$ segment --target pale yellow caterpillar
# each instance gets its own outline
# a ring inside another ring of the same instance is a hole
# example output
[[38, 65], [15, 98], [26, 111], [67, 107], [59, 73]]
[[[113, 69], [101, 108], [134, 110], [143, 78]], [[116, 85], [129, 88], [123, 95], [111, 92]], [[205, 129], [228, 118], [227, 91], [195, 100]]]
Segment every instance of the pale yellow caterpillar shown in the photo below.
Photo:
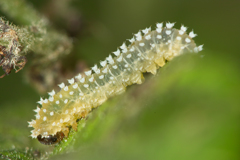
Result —
[[150, 27], [136, 33], [130, 41], [130, 46], [123, 43], [118, 50], [112, 53], [116, 56], [113, 58], [111, 54], [105, 60], [100, 62], [101, 67], [100, 68], [96, 65], [91, 68], [93, 69], [86, 72], [84, 77], [80, 74], [68, 81], [70, 85], [66, 86], [63, 82], [58, 86], [62, 89], [56, 94], [54, 90], [49, 93], [49, 99], [41, 99], [37, 102], [43, 107], [35, 109], [36, 115], [36, 119], [29, 122], [29, 126], [34, 128], [31, 132], [31, 138], [37, 138], [42, 144], [53, 144], [58, 142], [68, 135], [70, 125], [75, 131], [77, 128], [77, 120], [86, 116], [92, 109], [97, 107], [107, 100], [108, 98], [124, 92], [127, 86], [135, 83], [140, 84], [142, 83], [143, 77], [142, 73], [149, 72], [156, 75], [156, 70], [160, 67], [164, 66], [165, 62], [171, 60], [175, 57], [187, 52], [192, 52], [196, 53], [202, 50], [202, 45], [197, 47], [193, 39], [196, 35], [192, 30], [188, 35], [186, 32], [187, 28], [182, 25], [179, 30], [173, 28], [174, 23], [166, 23], [166, 27], [163, 27], [163, 23], [157, 23], [156, 30], [152, 31]]

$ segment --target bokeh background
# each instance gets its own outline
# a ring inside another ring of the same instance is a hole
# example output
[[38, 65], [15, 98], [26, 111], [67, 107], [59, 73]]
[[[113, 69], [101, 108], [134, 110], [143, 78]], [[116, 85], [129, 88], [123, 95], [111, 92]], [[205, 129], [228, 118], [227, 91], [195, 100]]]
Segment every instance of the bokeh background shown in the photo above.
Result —
[[[194, 39], [198, 45], [204, 44], [204, 51], [197, 55], [188, 54], [177, 58], [169, 63], [158, 72], [157, 76], [146, 75], [146, 82], [142, 85], [136, 85], [129, 87], [126, 93], [110, 100], [102, 106], [92, 112], [88, 120], [79, 123], [84, 126], [79, 133], [73, 135], [73, 141], [63, 149], [61, 155], [57, 153], [62, 146], [55, 150], [56, 154], [49, 159], [162, 159], [167, 160], [178, 159], [221, 160], [240, 159], [240, 74], [240, 54], [239, 50], [240, 24], [240, 0], [120, 0], [93, 0], [89, 1], [83, 0], [27, 0], [39, 12], [44, 15], [50, 20], [53, 27], [73, 38], [74, 47], [70, 55], [62, 61], [68, 68], [74, 68], [75, 62], [79, 60], [89, 67], [102, 60], [136, 32], [150, 26], [155, 27], [156, 22], [176, 22], [177, 29], [183, 24], [189, 27], [189, 31], [193, 29], [199, 35]], [[25, 80], [25, 68], [17, 74], [13, 73], [0, 80], [0, 150], [7, 150], [15, 149], [22, 150], [31, 149], [35, 158], [39, 158], [47, 151], [52, 151], [53, 147], [45, 146], [29, 137], [31, 129], [27, 127], [27, 121], [34, 119], [34, 112], [39, 96], [46, 96], [46, 93], [41, 93]], [[0, 12], [1, 14], [15, 24], [22, 25], [20, 20]]]

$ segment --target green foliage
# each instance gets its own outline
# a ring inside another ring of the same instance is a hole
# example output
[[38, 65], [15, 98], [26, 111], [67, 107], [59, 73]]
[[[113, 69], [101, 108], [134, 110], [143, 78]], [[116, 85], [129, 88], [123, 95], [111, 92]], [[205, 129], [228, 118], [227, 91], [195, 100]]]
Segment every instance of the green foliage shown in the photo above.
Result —
[[[205, 43], [204, 50], [200, 55], [206, 55], [202, 58], [197, 55], [185, 55], [173, 60], [160, 70], [156, 76], [146, 75], [146, 81], [141, 85], [134, 85], [128, 88], [126, 93], [111, 99], [93, 111], [88, 118], [79, 120], [78, 131], [71, 130], [69, 137], [56, 146], [45, 146], [29, 137], [31, 129], [27, 128], [27, 121], [34, 118], [32, 110], [36, 107], [35, 103], [39, 100], [39, 94], [27, 85], [21, 82], [21, 74], [12, 75], [1, 79], [0, 92], [0, 143], [1, 154], [0, 158], [5, 159], [7, 155], [13, 159], [22, 155], [21, 159], [125, 159], [159, 159], [170, 160], [174, 159], [195, 160], [220, 160], [239, 159], [239, 139], [240, 129], [239, 125], [240, 109], [239, 92], [240, 88], [239, 63], [239, 50], [238, 46], [239, 32], [236, 17], [239, 13], [238, 2], [233, 2], [197, 1], [170, 1], [140, 0], [117, 1], [107, 0], [100, 3], [95, 1], [93, 8], [88, 1], [74, 1], [75, 8], [79, 9], [83, 8], [82, 14], [88, 18], [84, 23], [86, 27], [84, 31], [85, 36], [75, 35], [79, 40], [75, 45], [74, 52], [78, 53], [76, 57], [84, 60], [91, 66], [101, 60], [118, 46], [127, 38], [131, 38], [132, 32], [156, 22], [167, 21], [174, 22], [178, 25], [184, 24], [195, 30], [199, 36], [195, 39], [197, 44]], [[19, 14], [12, 14], [7, 19], [15, 19], [14, 24], [31, 25], [32, 21]], [[9, 11], [25, 14], [31, 11], [24, 9], [20, 13], [15, 6], [15, 10]], [[29, 14], [30, 18], [36, 14]], [[26, 153], [26, 147], [30, 148]]]
[[40, 153], [39, 152], [35, 152], [31, 150], [27, 149], [24, 151], [20, 151], [13, 149], [12, 150], [4, 151], [1, 152], [0, 157], [2, 159], [7, 159], [22, 160], [35, 160], [33, 159], [38, 158], [40, 157]]

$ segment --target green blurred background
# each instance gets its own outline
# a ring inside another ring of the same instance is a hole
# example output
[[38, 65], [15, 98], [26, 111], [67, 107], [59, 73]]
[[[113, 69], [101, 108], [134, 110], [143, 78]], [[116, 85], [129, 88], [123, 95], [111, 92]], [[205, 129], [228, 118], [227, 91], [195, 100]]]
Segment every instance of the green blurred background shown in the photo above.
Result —
[[[82, 60], [90, 67], [104, 58], [139, 30], [150, 26], [154, 28], [156, 22], [176, 22], [177, 29], [183, 24], [189, 27], [189, 31], [193, 29], [199, 35], [194, 39], [198, 45], [204, 44], [204, 51], [197, 55], [188, 54], [175, 59], [160, 70], [156, 77], [148, 75], [144, 84], [131, 86], [126, 93], [110, 100], [104, 105], [93, 111], [88, 120], [84, 122], [85, 127], [74, 136], [75, 143], [71, 143], [66, 150], [70, 152], [50, 157], [54, 159], [162, 159], [167, 160], [178, 159], [221, 160], [240, 159], [240, 84], [240, 55], [239, 51], [240, 23], [240, 0], [234, 0], [120, 0], [93, 0], [89, 1], [85, 0], [28, 0], [40, 13], [48, 17], [56, 29], [65, 32], [74, 39], [74, 48], [69, 58], [65, 61], [66, 65], [72, 65], [71, 60]], [[27, 121], [33, 119], [35, 106], [41, 95], [24, 80], [24, 69], [17, 74], [13, 73], [0, 80], [0, 149], [10, 149], [14, 148], [21, 149], [32, 148], [35, 152], [51, 151], [52, 147], [41, 145], [37, 140], [33, 140], [29, 137], [31, 129], [27, 127]], [[21, 25], [21, 21], [0, 13], [14, 23]]]

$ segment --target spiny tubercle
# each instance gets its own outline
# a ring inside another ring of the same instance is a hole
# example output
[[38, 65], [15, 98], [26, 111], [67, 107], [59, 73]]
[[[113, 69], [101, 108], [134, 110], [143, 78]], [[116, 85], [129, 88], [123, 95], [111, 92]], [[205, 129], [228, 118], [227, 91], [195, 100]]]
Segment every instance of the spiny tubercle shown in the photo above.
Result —
[[150, 27], [136, 33], [133, 38], [129, 39], [130, 44], [123, 43], [118, 50], [112, 53], [116, 56], [113, 58], [111, 54], [105, 60], [100, 62], [100, 68], [96, 65], [93, 66], [91, 70], [85, 72], [85, 77], [81, 73], [68, 81], [70, 85], [68, 86], [63, 83], [59, 84], [60, 90], [57, 94], [53, 89], [49, 94], [49, 99], [41, 99], [37, 102], [43, 107], [35, 109], [36, 115], [36, 119], [29, 122], [29, 127], [35, 128], [31, 132], [31, 137], [35, 138], [39, 135], [44, 138], [56, 135], [56, 133], [62, 132], [67, 137], [69, 130], [69, 126], [76, 130], [77, 126], [76, 120], [84, 117], [94, 108], [100, 105], [110, 97], [124, 92], [127, 86], [136, 83], [141, 84], [143, 80], [143, 76], [142, 73], [147, 72], [156, 73], [157, 68], [164, 66], [165, 62], [168, 61], [177, 56], [187, 52], [192, 52], [196, 53], [202, 50], [203, 45], [197, 47], [193, 39], [196, 35], [192, 30], [189, 34], [185, 34], [187, 29], [183, 24], [179, 30], [173, 28], [174, 23], [166, 23], [166, 27], [163, 27], [163, 23], [157, 23], [156, 30], [152, 31]]

